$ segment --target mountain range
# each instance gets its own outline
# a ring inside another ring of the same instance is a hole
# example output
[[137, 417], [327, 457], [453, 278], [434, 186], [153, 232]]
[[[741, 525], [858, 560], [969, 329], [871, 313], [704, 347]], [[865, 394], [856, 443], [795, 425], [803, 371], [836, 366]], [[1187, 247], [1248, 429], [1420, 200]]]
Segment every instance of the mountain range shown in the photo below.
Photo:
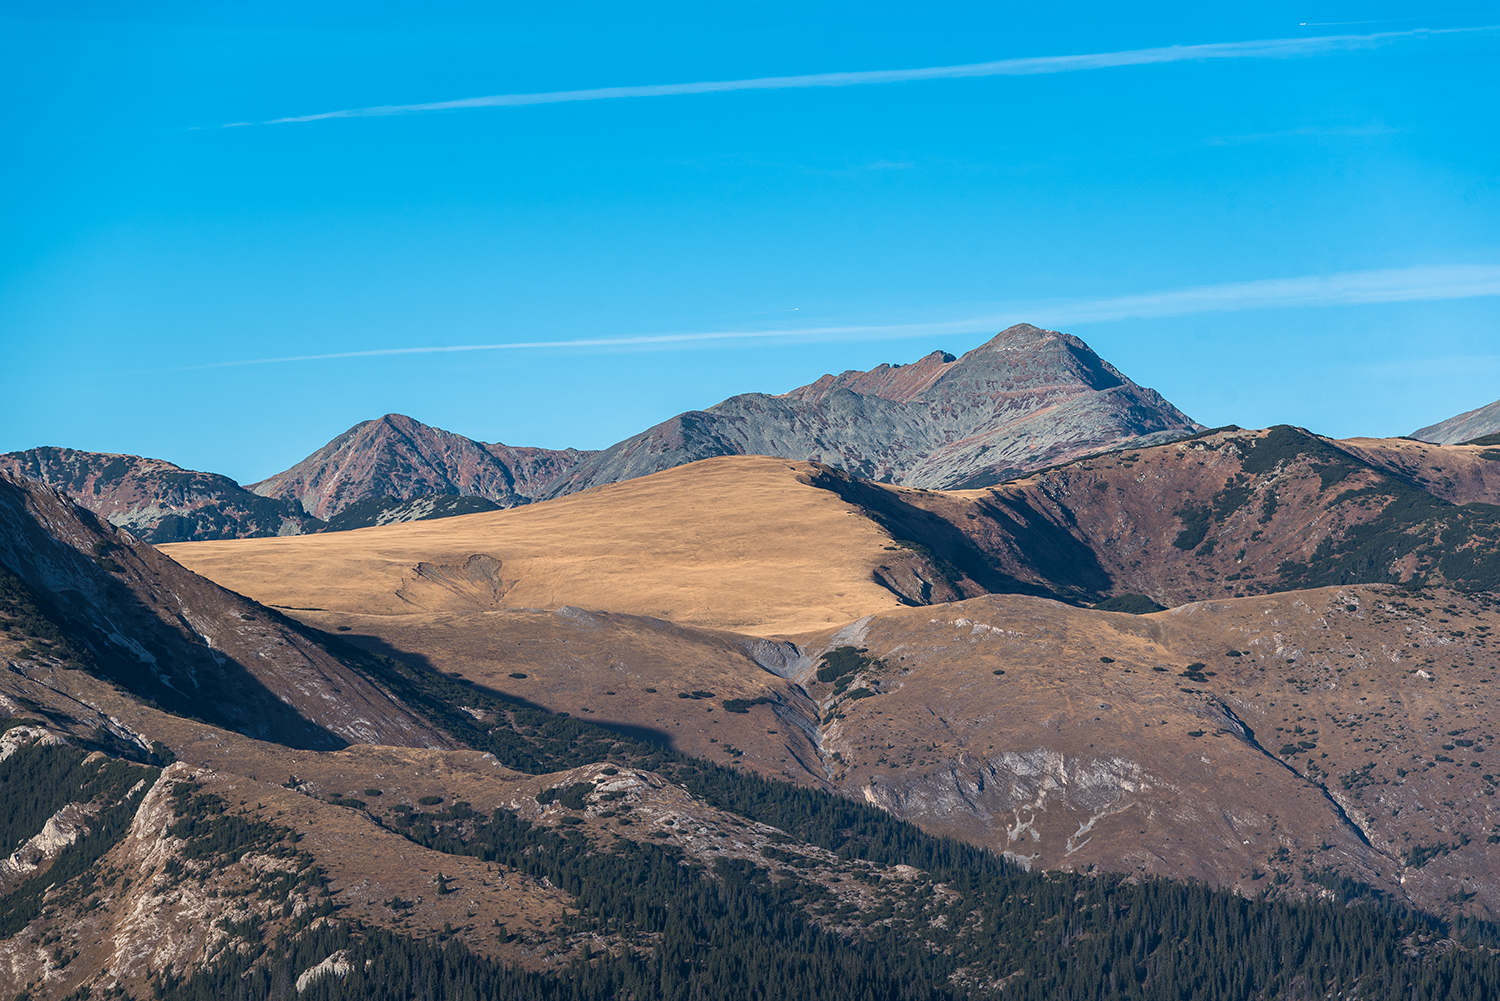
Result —
[[46, 446], [0, 455], [0, 469], [22, 475], [63, 491], [80, 504], [114, 524], [126, 528], [148, 541], [166, 542], [205, 538], [232, 538], [300, 534], [320, 528], [319, 520], [306, 514], [298, 504], [253, 493], [224, 475], [182, 469], [164, 460]]
[[[913, 363], [830, 375], [781, 395], [742, 394], [702, 411], [686, 412], [601, 451], [523, 447], [481, 442], [394, 413], [359, 423], [285, 471], [244, 487], [219, 474], [182, 469], [163, 460], [46, 446], [0, 455], [0, 466], [63, 489], [86, 508], [152, 542], [264, 537], [350, 529], [521, 506], [719, 455], [765, 454], [820, 462], [864, 479], [933, 489], [958, 489], [998, 483], [1087, 454], [1170, 441], [1204, 429], [1152, 390], [1136, 385], [1074, 337], [1021, 323], [959, 358], [937, 350]], [[1499, 401], [1412, 433], [1419, 440], [1451, 445], [1500, 432]]]
[[480, 442], [395, 414], [357, 424], [291, 468], [244, 488], [219, 475], [186, 471], [161, 461], [44, 447], [0, 456], [0, 465], [67, 490], [84, 506], [154, 542], [284, 535], [438, 517], [482, 509], [475, 501], [462, 506], [442, 498], [473, 497], [504, 509], [618, 482], [712, 456], [766, 454], [818, 461], [873, 480], [929, 487], [978, 486], [1087, 453], [1166, 440], [1202, 429], [1159, 395], [1130, 381], [1075, 337], [1022, 324], [1011, 328], [961, 358], [936, 351], [914, 363], [830, 375], [778, 397], [755, 393], [736, 396], [706, 410], [685, 413], [599, 452], [518, 447]]
[[1022, 324], [1010, 328], [959, 358], [937, 351], [911, 364], [829, 376], [780, 396], [749, 394], [734, 397], [705, 411], [683, 414], [586, 458], [552, 485], [547, 496], [558, 496], [718, 455], [761, 454], [818, 461], [867, 479], [918, 487], [951, 488], [986, 485], [1088, 453], [1166, 440], [1202, 429], [1158, 394], [1134, 384], [1075, 337]]
[[739, 396], [596, 453], [489, 446], [394, 415], [361, 425], [255, 490], [154, 460], [46, 449], [11, 454], [0, 478], [0, 846], [0, 993], [40, 1001], [468, 998], [844, 999], [1484, 997], [1500, 994], [1500, 826], [1495, 635], [1500, 626], [1500, 451], [1492, 440], [1331, 439], [1297, 427], [1202, 429], [1065, 336], [1022, 326], [969, 353], [827, 377], [783, 396]]

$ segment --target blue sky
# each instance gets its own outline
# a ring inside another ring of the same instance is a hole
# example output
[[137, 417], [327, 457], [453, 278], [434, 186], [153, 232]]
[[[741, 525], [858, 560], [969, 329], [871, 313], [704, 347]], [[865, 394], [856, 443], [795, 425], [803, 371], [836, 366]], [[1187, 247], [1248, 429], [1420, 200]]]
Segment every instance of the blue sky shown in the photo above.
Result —
[[[1064, 329], [1207, 425], [1297, 423], [1330, 435], [1400, 434], [1500, 397], [1500, 32], [1500, 3], [1198, 5], [1123, 11], [1120, 5], [879, 4], [427, 5], [70, 5], [10, 3], [0, 8], [0, 221], [1, 451], [44, 444], [152, 455], [252, 481], [288, 466], [355, 422], [394, 410], [485, 441], [599, 448], [676, 413], [747, 391], [781, 392], [831, 372], [971, 348], [1014, 320]], [[504, 99], [442, 110], [413, 107], [496, 95]], [[458, 353], [407, 349], [537, 344]], [[712, 89], [673, 85], [758, 80]]]

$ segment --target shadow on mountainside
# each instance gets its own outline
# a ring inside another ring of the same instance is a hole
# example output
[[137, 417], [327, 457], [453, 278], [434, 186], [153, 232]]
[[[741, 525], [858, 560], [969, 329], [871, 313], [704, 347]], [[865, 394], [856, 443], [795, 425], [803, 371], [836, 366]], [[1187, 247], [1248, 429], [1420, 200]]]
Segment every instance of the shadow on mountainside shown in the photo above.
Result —
[[[466, 731], [474, 729], [473, 718], [465, 718], [459, 708], [467, 691], [506, 707], [537, 712], [559, 719], [573, 719], [570, 715], [529, 699], [482, 685], [458, 674], [445, 674], [437, 669], [425, 654], [395, 646], [382, 637], [363, 633], [326, 634], [303, 626], [332, 652], [342, 647], [350, 655], [342, 658], [362, 668], [367, 676], [402, 701], [424, 712], [456, 739], [473, 743]], [[665, 731], [624, 722], [591, 718], [577, 722], [607, 730], [627, 740], [648, 743], [667, 751], [676, 749], [671, 735]], [[398, 665], [406, 671], [392, 670]]]
[[[28, 640], [23, 652], [32, 656], [32, 664], [51, 662], [82, 671], [110, 683], [127, 694], [165, 712], [301, 750], [334, 750], [347, 746], [347, 742], [306, 718], [281, 700], [241, 664], [201, 643], [184, 642], [186, 637], [162, 623], [149, 608], [135, 601], [129, 589], [118, 585], [107, 590], [111, 599], [110, 634], [95, 625], [81, 593], [75, 591], [56, 594], [30, 586], [11, 571], [0, 567], [0, 616], [6, 617], [6, 633]], [[12, 662], [12, 670], [27, 676], [28, 661]]]
[[285, 636], [254, 612], [236, 610], [257, 607], [177, 566], [150, 547], [122, 533], [50, 489], [19, 478], [0, 476], [0, 611], [8, 635], [27, 641], [13, 670], [26, 674], [29, 665], [59, 664], [91, 674], [164, 711], [298, 749], [322, 750], [346, 747], [348, 742], [305, 717], [270, 689], [247, 666], [202, 633], [226, 635], [237, 626], [258, 638], [268, 664], [291, 654]]
[[[982, 593], [1034, 595], [1075, 604], [1100, 600], [1112, 590], [1113, 580], [1088, 545], [1021, 502], [997, 498], [979, 505], [987, 516], [1002, 525], [1018, 552], [1021, 564], [1031, 567], [1046, 584], [1026, 581], [1007, 573], [962, 530], [939, 515], [906, 502], [898, 492], [825, 466], [811, 478], [813, 486], [830, 491], [862, 510], [902, 547], [916, 551], [960, 598]], [[921, 595], [922, 601], [896, 591], [905, 603], [926, 604], [942, 595]]]

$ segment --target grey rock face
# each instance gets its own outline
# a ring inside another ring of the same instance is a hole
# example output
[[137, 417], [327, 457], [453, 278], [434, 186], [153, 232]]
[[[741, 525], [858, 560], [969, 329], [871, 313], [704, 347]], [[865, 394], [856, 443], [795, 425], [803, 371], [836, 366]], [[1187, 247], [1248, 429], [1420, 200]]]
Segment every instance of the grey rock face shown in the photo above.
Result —
[[880, 366], [872, 371], [830, 376], [781, 396], [750, 394], [734, 397], [707, 410], [685, 413], [580, 461], [547, 489], [547, 496], [559, 496], [595, 486], [630, 479], [708, 457], [733, 454], [763, 454], [820, 461], [865, 478], [914, 486], [953, 488], [982, 486], [1092, 452], [1157, 443], [1202, 429], [1153, 390], [1137, 386], [1073, 336], [1024, 324], [1012, 327], [958, 359], [938, 351], [909, 366]]
[[1488, 405], [1460, 414], [1441, 422], [1412, 432], [1410, 437], [1437, 444], [1458, 444], [1489, 435], [1500, 433], [1500, 400]]
[[439, 494], [418, 496], [407, 501], [386, 496], [370, 498], [347, 507], [328, 521], [323, 531], [329, 532], [457, 516], [501, 509], [499, 504], [482, 497]]

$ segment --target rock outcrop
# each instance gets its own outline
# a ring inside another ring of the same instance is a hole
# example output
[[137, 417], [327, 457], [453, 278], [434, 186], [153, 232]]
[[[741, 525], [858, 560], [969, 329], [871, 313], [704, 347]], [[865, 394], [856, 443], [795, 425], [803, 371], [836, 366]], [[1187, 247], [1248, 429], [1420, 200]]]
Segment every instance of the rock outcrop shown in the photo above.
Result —
[[302, 534], [320, 529], [319, 521], [305, 514], [299, 505], [251, 492], [224, 475], [185, 469], [163, 460], [130, 455], [91, 452], [50, 446], [0, 454], [0, 469], [13, 471], [67, 493], [76, 503], [152, 544], [188, 541]]
[[1460, 414], [1438, 423], [1413, 432], [1409, 437], [1438, 444], [1457, 444], [1500, 433], [1500, 400], [1485, 406]]

